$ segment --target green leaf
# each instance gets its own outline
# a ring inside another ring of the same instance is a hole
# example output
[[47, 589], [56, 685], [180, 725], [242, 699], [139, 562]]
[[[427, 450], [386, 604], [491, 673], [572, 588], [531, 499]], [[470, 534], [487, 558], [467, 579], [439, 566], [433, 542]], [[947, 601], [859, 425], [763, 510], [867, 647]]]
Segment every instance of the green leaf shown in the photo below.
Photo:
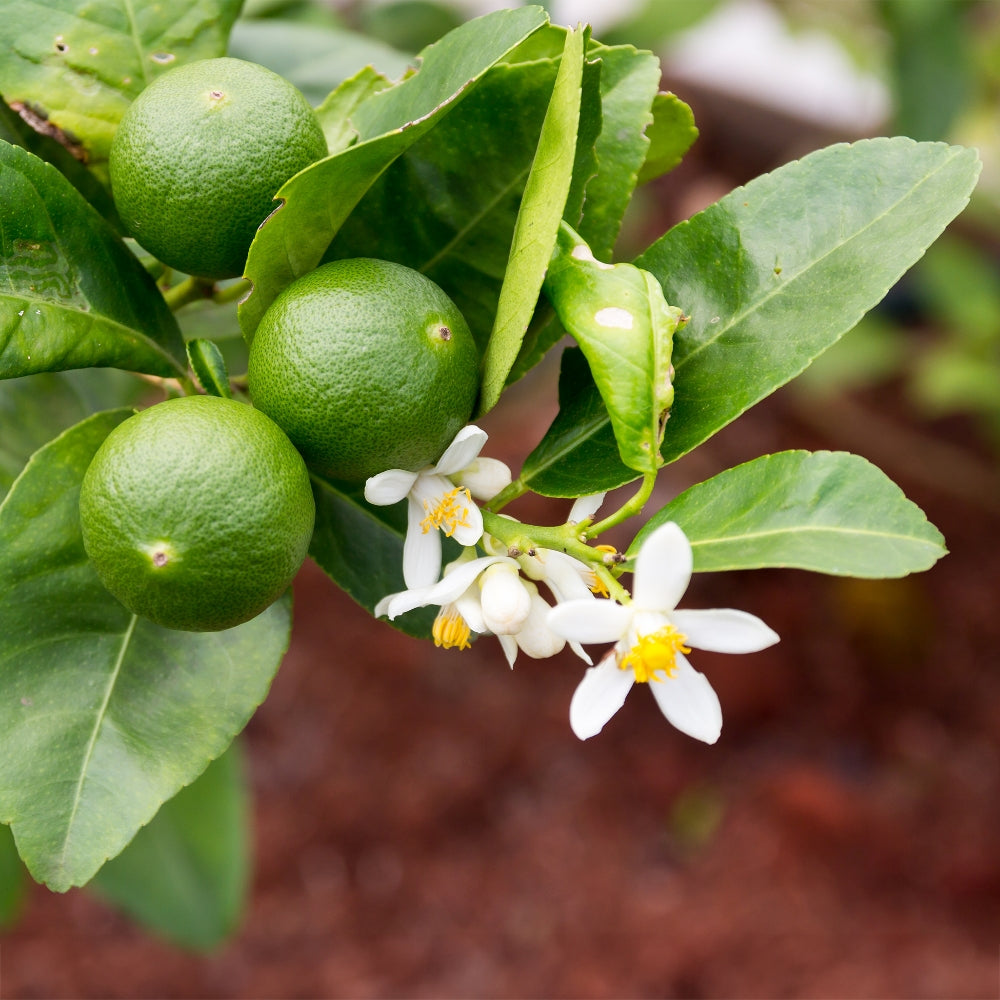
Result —
[[532, 491], [550, 497], [574, 498], [615, 488], [636, 478], [636, 473], [623, 464], [611, 428], [606, 407], [594, 382], [587, 362], [580, 348], [567, 348], [562, 354], [559, 384], [559, 412], [540, 443], [524, 461], [520, 478]]
[[483, 361], [483, 371], [479, 413], [486, 413], [499, 399], [518, 354], [532, 318], [556, 239], [573, 176], [582, 91], [584, 50], [586, 30], [568, 31], [558, 71], [517, 213], [507, 265], [499, 295], [496, 315]]
[[102, 0], [101, 4], [79, 0], [20, 0], [6, 5], [0, 25], [0, 50], [6, 54], [0, 62], [0, 91], [8, 103], [18, 102], [26, 105], [81, 146], [91, 166], [103, 172], [113, 136], [124, 111], [141, 90], [163, 71], [185, 62], [224, 55], [229, 30], [238, 13], [241, 0], [174, 0], [170, 4], [137, 0]]
[[943, 537], [924, 515], [883, 472], [863, 458], [848, 453], [791, 451], [765, 456], [729, 470], [682, 493], [651, 518], [633, 542], [628, 553], [635, 554], [647, 535], [666, 520], [678, 523], [691, 541], [696, 571], [790, 567], [837, 575], [876, 578], [897, 577], [929, 568], [946, 553]]
[[368, 65], [338, 86], [326, 97], [315, 111], [323, 129], [331, 155], [348, 147], [357, 139], [358, 133], [352, 122], [351, 118], [356, 108], [380, 90], [390, 85], [387, 79]]
[[671, 355], [674, 334], [683, 317], [680, 310], [665, 303], [661, 287], [652, 275], [630, 264], [607, 265], [594, 259], [591, 249], [564, 223], [545, 281], [545, 294], [552, 303], [564, 328], [576, 339], [588, 361], [594, 379], [605, 402], [623, 463], [638, 472], [654, 472], [661, 464], [658, 447], [673, 398]]
[[969, 107], [977, 86], [976, 73], [975, 30], [972, 15], [974, 5], [964, 2], [943, 3], [939, 0], [883, 0], [874, 7], [891, 38], [888, 60], [894, 99], [894, 130], [915, 139], [936, 140], [947, 138], [955, 122]]
[[350, 78], [368, 73], [397, 79], [407, 71], [413, 59], [385, 44], [359, 33], [312, 24], [299, 23], [273, 18], [259, 21], [243, 20], [237, 22], [230, 36], [229, 49], [230, 55], [266, 66], [296, 85], [313, 105], [320, 105], [331, 91]]
[[247, 624], [219, 633], [190, 633], [163, 629], [130, 614], [102, 587], [83, 550], [78, 513], [79, 485], [91, 458], [108, 433], [132, 412], [118, 410], [96, 414], [60, 435], [34, 455], [0, 506], [0, 767], [0, 821], [11, 824], [20, 854], [34, 877], [58, 891], [86, 883], [109, 857], [115, 857], [166, 801], [222, 753], [262, 701], [288, 644], [290, 604], [286, 597]]
[[674, 169], [698, 137], [698, 130], [695, 126], [693, 113], [690, 107], [672, 92], [657, 93], [652, 106], [653, 121], [646, 133], [649, 140], [648, 151], [638, 177], [639, 183], [644, 184]]
[[199, 338], [187, 342], [186, 346], [189, 362], [199, 382], [208, 394], [226, 398], [233, 398], [226, 363], [219, 347], [211, 340]]
[[588, 58], [599, 58], [603, 127], [596, 143], [597, 172], [587, 183], [584, 213], [578, 225], [568, 218], [600, 260], [611, 258], [623, 216], [631, 198], [650, 148], [648, 129], [655, 122], [651, 108], [657, 95], [661, 74], [659, 59], [651, 52], [639, 51], [631, 46], [610, 47], [594, 42], [588, 50]]
[[22, 864], [18, 855], [12, 834], [8, 826], [0, 824], [0, 929], [14, 924], [20, 914], [26, 892], [27, 882]]
[[0, 141], [0, 201], [5, 207], [0, 239], [0, 378], [93, 366], [111, 366], [163, 376], [183, 375], [184, 348], [177, 325], [150, 275], [108, 225], [56, 169], [21, 148]]
[[141, 829], [125, 850], [103, 867], [92, 883], [99, 893], [149, 928], [182, 947], [206, 951], [219, 945], [235, 929], [243, 910], [250, 873], [249, 806], [243, 757], [238, 740], [220, 757], [211, 763], [201, 776], [165, 803], [149, 824]]
[[660, 279], [666, 298], [692, 318], [675, 339], [676, 396], [662, 451], [666, 462], [679, 458], [800, 372], [876, 304], [967, 203], [981, 167], [975, 150], [893, 137], [828, 147], [755, 180], [671, 230], [635, 261]]
[[[386, 507], [371, 505], [365, 501], [362, 490], [322, 479], [313, 475], [313, 488], [316, 505], [316, 521], [309, 554], [331, 579], [370, 613], [382, 597], [405, 589], [402, 571], [403, 542], [406, 530], [406, 504], [402, 503]], [[422, 609], [397, 618], [392, 624], [410, 634], [423, 638], [430, 638], [435, 609]]]
[[140, 380], [121, 372], [108, 369], [90, 369], [63, 373], [44, 373], [0, 382], [0, 499], [1, 501], [34, 452], [60, 433], [92, 413], [102, 409], [133, 404], [148, 387]]
[[59, 374], [45, 374], [0, 382], [0, 499], [4, 496], [33, 453], [58, 433], [86, 417], [86, 412], [79, 398], [70, 385]]
[[56, 130], [24, 105], [19, 105], [16, 112], [0, 100], [0, 139], [23, 148], [56, 167], [79, 192], [109, 223], [117, 233], [124, 234], [123, 229], [109, 189], [78, 159], [65, 144], [56, 138]]
[[[253, 283], [253, 291], [240, 305], [238, 318], [248, 342], [265, 310], [286, 284], [319, 265], [336, 234], [376, 179], [405, 151], [442, 122], [480, 88], [476, 85], [488, 69], [525, 37], [546, 21], [542, 10], [530, 7], [504, 10], [469, 22], [423, 52], [420, 71], [359, 105], [352, 120], [361, 141], [337, 154], [314, 164], [288, 181], [277, 194], [283, 204], [261, 225], [249, 251], [246, 274]], [[393, 206], [390, 214], [378, 216], [378, 235], [391, 238], [396, 224], [404, 221], [416, 204], [408, 198], [402, 206]], [[406, 263], [381, 246], [374, 256]], [[395, 226], [386, 228], [384, 219], [392, 217]]]

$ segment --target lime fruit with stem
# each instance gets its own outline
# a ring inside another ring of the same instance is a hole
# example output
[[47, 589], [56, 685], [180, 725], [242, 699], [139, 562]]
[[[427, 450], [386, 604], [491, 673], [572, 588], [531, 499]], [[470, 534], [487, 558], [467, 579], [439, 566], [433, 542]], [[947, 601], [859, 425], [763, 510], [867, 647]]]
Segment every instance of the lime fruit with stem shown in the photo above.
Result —
[[278, 296], [261, 319], [250, 348], [247, 385], [255, 406], [279, 423], [314, 471], [332, 479], [356, 483], [393, 468], [415, 471], [437, 460], [471, 415], [479, 387], [479, 353], [468, 326], [454, 302], [431, 279], [404, 265], [371, 257], [332, 261], [297, 279]]
[[213, 396], [190, 396], [168, 400], [145, 409], [116, 427], [99, 448], [81, 482], [80, 515], [84, 547], [103, 584], [127, 609], [165, 627], [193, 631], [213, 631], [233, 627], [259, 614], [286, 590], [306, 556], [314, 524], [315, 508], [308, 473], [301, 457], [274, 422], [245, 403]]
[[258, 227], [276, 206], [273, 196], [287, 179], [327, 154], [327, 143], [316, 115], [300, 91], [283, 77], [255, 63], [224, 57], [193, 62], [168, 71], [143, 90], [124, 114], [111, 145], [109, 168], [113, 195], [121, 220], [135, 240], [161, 262], [185, 273], [210, 279], [235, 277], [243, 274], [247, 252]]

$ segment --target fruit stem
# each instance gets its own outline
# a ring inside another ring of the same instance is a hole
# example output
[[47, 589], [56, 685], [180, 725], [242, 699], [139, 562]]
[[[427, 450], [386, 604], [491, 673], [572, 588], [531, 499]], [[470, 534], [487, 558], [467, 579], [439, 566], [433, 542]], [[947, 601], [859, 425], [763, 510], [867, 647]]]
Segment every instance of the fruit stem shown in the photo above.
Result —
[[192, 302], [207, 298], [212, 298], [215, 285], [214, 281], [193, 276], [189, 276], [175, 286], [164, 291], [163, 295], [170, 309], [175, 312], [184, 306]]
[[528, 486], [519, 478], [512, 482], [486, 504], [484, 509], [488, 511], [497, 512], [509, 503], [518, 498], [528, 491]]
[[531, 556], [537, 548], [558, 550], [572, 556], [590, 566], [612, 596], [619, 601], [628, 602], [628, 592], [618, 583], [614, 568], [624, 563], [624, 556], [614, 551], [604, 551], [589, 545], [581, 539], [578, 525], [569, 523], [559, 526], [543, 526], [524, 524], [496, 514], [487, 510], [482, 510], [485, 531], [507, 548], [510, 557]]
[[248, 279], [241, 278], [230, 285], [224, 286], [217, 286], [211, 296], [212, 301], [216, 304], [227, 304], [231, 302], [238, 301], [245, 297], [250, 287], [250, 283]]
[[652, 471], [644, 474], [642, 483], [635, 495], [623, 504], [617, 511], [594, 524], [584, 526], [581, 534], [588, 539], [594, 538], [632, 516], [639, 514], [652, 493], [656, 479], [656, 472]]

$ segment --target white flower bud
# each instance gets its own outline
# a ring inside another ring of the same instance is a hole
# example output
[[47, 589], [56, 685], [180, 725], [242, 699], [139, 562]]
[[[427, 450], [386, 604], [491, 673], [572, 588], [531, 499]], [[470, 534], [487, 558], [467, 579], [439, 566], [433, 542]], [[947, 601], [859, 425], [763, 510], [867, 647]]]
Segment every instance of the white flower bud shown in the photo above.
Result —
[[512, 474], [508, 466], [500, 460], [483, 457], [479, 457], [454, 477], [462, 486], [468, 489], [475, 499], [485, 502], [490, 500], [512, 483]]
[[512, 635], [519, 631], [531, 611], [531, 598], [515, 567], [505, 562], [490, 566], [481, 575], [479, 580], [483, 618], [488, 629], [496, 635]]

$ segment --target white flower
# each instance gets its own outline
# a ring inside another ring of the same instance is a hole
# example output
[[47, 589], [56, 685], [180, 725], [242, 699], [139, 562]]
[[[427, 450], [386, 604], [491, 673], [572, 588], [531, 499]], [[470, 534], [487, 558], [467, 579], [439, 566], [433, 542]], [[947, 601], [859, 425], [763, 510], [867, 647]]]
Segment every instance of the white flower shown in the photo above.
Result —
[[565, 640], [552, 631], [548, 626], [548, 615], [552, 607], [540, 596], [536, 587], [528, 581], [522, 581], [522, 585], [529, 596], [529, 612], [517, 631], [511, 634], [498, 634], [497, 637], [512, 669], [519, 650], [536, 659], [546, 658], [558, 654], [565, 645]]
[[568, 516], [567, 523], [575, 524], [592, 519], [604, 501], [606, 493], [600, 493], [582, 496], [575, 501]]
[[441, 543], [439, 531], [454, 538], [463, 546], [476, 545], [483, 533], [482, 515], [472, 498], [489, 500], [512, 481], [510, 471], [501, 461], [477, 457], [487, 439], [486, 432], [470, 424], [460, 431], [436, 464], [417, 472], [395, 469], [386, 471], [367, 480], [364, 492], [366, 500], [375, 505], [390, 505], [407, 498], [408, 520], [403, 553], [403, 577], [409, 589], [426, 587], [437, 581], [441, 570]]
[[430, 586], [405, 590], [382, 599], [374, 609], [375, 617], [385, 615], [391, 619], [418, 607], [437, 605], [441, 608], [431, 629], [436, 646], [468, 648], [471, 632], [496, 635], [512, 668], [519, 649], [534, 658], [544, 658], [560, 652], [566, 641], [548, 628], [547, 617], [551, 607], [540, 597], [534, 584], [520, 578], [517, 562], [507, 556], [493, 555], [475, 558], [464, 556], [448, 565], [441, 580]]
[[670, 522], [656, 529], [642, 545], [636, 561], [632, 604], [623, 605], [610, 601], [576, 600], [558, 604], [549, 614], [549, 627], [558, 634], [583, 643], [615, 641], [616, 645], [597, 665], [587, 670], [573, 697], [570, 708], [570, 720], [574, 733], [583, 740], [596, 735], [618, 710], [635, 682], [648, 683], [662, 712], [677, 729], [708, 743], [714, 743], [721, 733], [722, 717], [718, 698], [706, 677], [692, 668], [684, 655], [693, 647], [717, 652], [740, 653], [759, 651], [780, 639], [763, 621], [747, 613], [730, 609], [675, 611], [690, 579], [693, 563], [690, 544], [679, 526]]

